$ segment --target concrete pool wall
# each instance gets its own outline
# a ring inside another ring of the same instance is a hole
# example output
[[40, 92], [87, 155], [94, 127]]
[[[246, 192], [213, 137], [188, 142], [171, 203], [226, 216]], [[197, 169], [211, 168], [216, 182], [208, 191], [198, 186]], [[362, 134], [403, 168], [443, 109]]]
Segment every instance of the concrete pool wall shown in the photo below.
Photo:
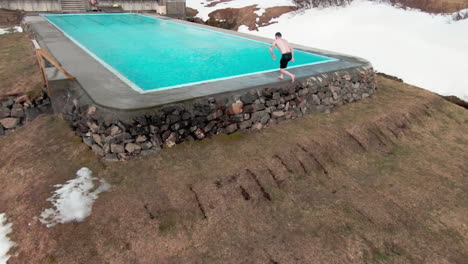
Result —
[[[294, 48], [338, 59], [338, 61], [290, 69], [299, 79], [292, 85], [289, 80], [281, 81], [277, 80], [277, 72], [264, 73], [243, 77], [142, 94], [133, 90], [71, 41], [52, 25], [40, 17], [31, 17], [26, 19], [33, 33], [43, 48], [47, 49], [78, 81], [69, 81], [52, 69], [49, 73], [52, 93], [51, 98], [54, 112], [62, 114], [76, 132], [95, 153], [107, 160], [122, 160], [137, 156], [157, 153], [163, 148], [187, 141], [199, 140], [218, 134], [229, 134], [238, 131], [246, 131], [257, 130], [268, 127], [284, 120], [299, 118], [308, 113], [328, 112], [334, 107], [363, 99], [375, 93], [376, 87], [373, 68], [369, 62], [359, 58], [293, 44]], [[193, 25], [266, 42], [272, 40], [191, 23]], [[173, 20], [180, 23], [190, 23], [185, 21]]]

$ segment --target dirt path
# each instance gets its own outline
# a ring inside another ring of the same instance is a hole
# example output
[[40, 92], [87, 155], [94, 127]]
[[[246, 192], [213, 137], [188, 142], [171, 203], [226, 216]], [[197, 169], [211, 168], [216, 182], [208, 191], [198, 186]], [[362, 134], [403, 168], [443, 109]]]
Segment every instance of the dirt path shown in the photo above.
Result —
[[[309, 115], [301, 119], [285, 122], [261, 132], [214, 137], [210, 140], [179, 145], [158, 155], [117, 163], [101, 163], [73, 134], [62, 121], [50, 116], [39, 119], [0, 140], [0, 212], [6, 212], [13, 224], [13, 239], [18, 245], [9, 263], [304, 263], [464, 263], [468, 256], [468, 184], [467, 175], [468, 117], [466, 110], [449, 103], [426, 91], [378, 77], [380, 90], [372, 98], [338, 108], [330, 114]], [[73, 178], [76, 171], [83, 166], [91, 168], [96, 176], [104, 178], [113, 185], [109, 192], [102, 193], [94, 206], [92, 215], [83, 222], [58, 225], [49, 229], [32, 219], [49, 206], [47, 200], [54, 185]]]

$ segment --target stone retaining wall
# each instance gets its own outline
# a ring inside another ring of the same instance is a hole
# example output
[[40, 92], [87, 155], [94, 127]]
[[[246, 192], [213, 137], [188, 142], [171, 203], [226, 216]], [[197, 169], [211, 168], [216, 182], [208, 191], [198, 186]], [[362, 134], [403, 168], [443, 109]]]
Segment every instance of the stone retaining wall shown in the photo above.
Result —
[[52, 113], [51, 108], [51, 103], [49, 99], [46, 94], [42, 94], [33, 100], [32, 100], [26, 95], [9, 96], [0, 101], [0, 136], [2, 136], [9, 132], [10, 132], [23, 125], [27, 122], [31, 121], [41, 114], [46, 113]]
[[218, 134], [229, 134], [238, 131], [258, 130], [287, 119], [293, 119], [301, 117], [305, 114], [315, 112], [328, 112], [335, 106], [357, 101], [370, 96], [376, 91], [373, 69], [369, 65], [357, 68], [318, 75], [297, 81], [296, 84], [281, 88], [270, 87], [245, 90], [240, 93], [214, 96], [209, 98], [200, 98], [185, 102], [166, 105], [135, 116], [130, 120], [123, 120], [115, 119], [111, 121], [100, 118], [100, 111], [107, 111], [97, 106], [82, 104], [75, 98], [72, 104], [64, 108], [64, 118], [70, 121], [77, 134], [83, 138], [83, 142], [89, 146], [95, 153], [109, 161], [128, 159], [140, 155], [147, 155], [157, 153], [164, 147], [171, 147], [184, 141], [199, 140]]

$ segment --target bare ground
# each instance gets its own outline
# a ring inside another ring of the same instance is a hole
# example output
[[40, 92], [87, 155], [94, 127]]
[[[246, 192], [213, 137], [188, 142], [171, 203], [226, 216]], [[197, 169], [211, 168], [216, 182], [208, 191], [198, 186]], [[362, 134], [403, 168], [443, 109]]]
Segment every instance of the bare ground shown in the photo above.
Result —
[[[0, 139], [0, 212], [6, 212], [13, 224], [12, 238], [18, 244], [9, 263], [341, 263], [465, 263], [468, 258], [468, 151], [468, 116], [466, 110], [426, 91], [378, 76], [379, 91], [371, 98], [335, 109], [331, 114], [315, 114], [283, 123], [259, 132], [215, 137], [209, 140], [184, 144], [162, 151], [161, 155], [114, 163], [101, 163], [61, 120], [54, 116], [40, 118]], [[92, 215], [83, 222], [58, 225], [50, 229], [32, 219], [51, 205], [46, 201], [55, 185], [74, 178], [76, 170], [84, 166], [91, 168], [96, 176], [104, 178], [112, 184], [112, 189], [100, 196], [94, 206]]]
[[210, 20], [221, 21], [226, 21], [228, 25], [232, 25], [229, 29], [237, 30], [242, 25], [247, 26], [251, 31], [256, 30], [260, 27], [265, 26], [276, 23], [271, 21], [272, 19], [277, 18], [284, 14], [297, 10], [297, 8], [293, 6], [281, 6], [273, 7], [265, 9], [265, 12], [260, 16], [254, 12], [261, 10], [256, 5], [253, 5], [240, 8], [229, 8], [219, 9], [209, 13]]
[[25, 13], [24, 11], [1, 9], [0, 7], [0, 27], [8, 27], [20, 25], [22, 19]]
[[7, 95], [11, 95], [29, 93], [32, 95], [36, 94], [41, 91], [43, 83], [39, 67], [37, 63], [33, 46], [31, 41], [26, 33], [12, 33], [0, 35], [0, 100]]

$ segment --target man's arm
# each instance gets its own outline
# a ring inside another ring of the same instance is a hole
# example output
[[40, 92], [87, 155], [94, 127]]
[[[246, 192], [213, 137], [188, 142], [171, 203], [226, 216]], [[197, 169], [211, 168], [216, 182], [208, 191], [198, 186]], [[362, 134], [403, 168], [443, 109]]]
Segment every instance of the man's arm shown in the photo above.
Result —
[[292, 46], [291, 46], [289, 42], [288, 43], [289, 47], [291, 51], [292, 57], [291, 61], [294, 62], [295, 62], [294, 54], [294, 50]]
[[276, 60], [276, 57], [273, 51], [274, 47], [277, 45], [276, 41], [274, 41], [271, 46], [269, 50], [269, 51], [272, 56], [273, 60]]

